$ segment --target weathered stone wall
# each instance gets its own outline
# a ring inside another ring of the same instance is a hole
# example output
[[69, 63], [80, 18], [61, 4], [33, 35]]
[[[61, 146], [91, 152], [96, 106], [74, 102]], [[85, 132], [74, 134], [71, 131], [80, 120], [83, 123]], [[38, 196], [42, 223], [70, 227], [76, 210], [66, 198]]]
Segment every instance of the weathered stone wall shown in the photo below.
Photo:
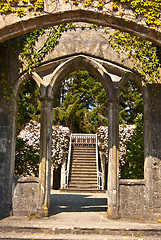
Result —
[[10, 111], [7, 107], [7, 111], [4, 109], [0, 107], [0, 216], [6, 216], [10, 214], [12, 206], [11, 205], [11, 194], [12, 188], [11, 190], [12, 182], [12, 175], [13, 163], [10, 161], [12, 153], [13, 148], [12, 147], [12, 140], [11, 142], [12, 136], [12, 130], [11, 117], [12, 113]]
[[6, 205], [6, 200], [7, 200], [5, 196], [6, 192], [4, 191], [6, 188], [6, 183], [7, 179], [5, 179], [6, 173], [7, 175], [6, 156], [7, 148], [7, 144], [8, 138], [7, 140], [8, 131], [7, 133], [8, 118], [7, 114], [6, 114], [1, 111], [0, 112], [1, 116], [0, 121], [0, 215], [4, 215], [5, 214], [4, 209], [8, 206], [4, 206]]
[[119, 196], [120, 200], [119, 207], [120, 216], [123, 218], [133, 218], [131, 219], [138, 218], [143, 218], [145, 215], [144, 209], [145, 201], [144, 197], [145, 191], [145, 181], [143, 180], [133, 180], [121, 179], [119, 183]]
[[22, 178], [18, 178], [13, 184], [13, 215], [22, 216], [28, 216], [32, 214], [36, 214], [38, 210], [38, 202], [39, 204], [38, 194], [39, 182], [38, 178], [30, 177], [20, 177]]
[[[49, 53], [42, 62], [47, 62], [51, 61], [55, 59], [59, 59], [68, 56], [83, 54], [88, 56], [97, 57], [101, 59], [107, 60], [113, 63], [115, 63], [131, 70], [133, 66], [133, 62], [129, 58], [126, 53], [121, 52], [119, 55], [110, 45], [109, 42], [109, 34], [116, 31], [110, 28], [107, 28], [108, 33], [106, 33], [105, 28], [99, 27], [97, 27], [97, 30], [88, 28], [92, 25], [84, 23], [80, 24], [76, 23], [76, 30], [72, 29], [62, 33], [62, 35], [59, 40], [59, 43], [55, 46], [54, 50]], [[44, 35], [39, 38], [37, 45], [36, 44], [37, 49], [40, 49], [45, 41], [46, 36]], [[83, 31], [81, 26], [86, 27]]]

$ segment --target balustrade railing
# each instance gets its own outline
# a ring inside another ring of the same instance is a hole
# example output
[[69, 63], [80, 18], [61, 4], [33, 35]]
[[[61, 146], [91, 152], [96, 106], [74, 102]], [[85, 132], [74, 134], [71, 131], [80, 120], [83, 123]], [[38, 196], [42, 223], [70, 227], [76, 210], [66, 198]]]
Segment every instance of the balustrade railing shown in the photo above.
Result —
[[69, 175], [70, 165], [71, 157], [72, 143], [72, 135], [71, 133], [69, 145], [69, 149], [67, 161], [67, 170], [65, 172], [65, 177], [64, 175], [65, 179], [65, 188], [69, 187], [68, 186], [69, 180]]
[[103, 190], [104, 188], [104, 177], [101, 171], [99, 171], [99, 160], [98, 147], [98, 143], [97, 134], [86, 134], [76, 133], [72, 133], [70, 137], [69, 149], [67, 163], [67, 170], [65, 172], [65, 188], [67, 188], [69, 183], [69, 177], [70, 165], [71, 157], [72, 145], [75, 146], [73, 145], [79, 146], [83, 145], [90, 146], [90, 145], [94, 146], [95, 144], [96, 148], [96, 155], [97, 173], [97, 180], [98, 188]]
[[72, 136], [72, 144], [75, 145], [95, 145], [96, 143], [96, 134], [85, 134], [77, 133], [73, 133]]

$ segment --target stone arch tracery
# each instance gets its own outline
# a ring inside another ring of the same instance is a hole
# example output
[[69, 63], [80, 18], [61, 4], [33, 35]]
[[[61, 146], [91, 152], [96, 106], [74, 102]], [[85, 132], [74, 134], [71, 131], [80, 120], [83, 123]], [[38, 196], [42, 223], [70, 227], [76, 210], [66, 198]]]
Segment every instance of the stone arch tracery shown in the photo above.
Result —
[[[83, 55], [71, 57], [64, 61], [56, 66], [53, 72], [51, 70], [47, 81], [44, 81], [43, 77], [41, 77], [41, 69], [43, 69], [43, 66], [39, 67], [37, 74], [37, 69], [32, 73], [32, 77], [37, 83], [40, 88], [41, 94], [42, 107], [41, 114], [41, 137], [40, 170], [40, 186], [39, 201], [40, 201], [39, 210], [42, 214], [48, 214], [48, 207], [50, 204], [50, 164], [51, 152], [50, 154], [51, 146], [51, 131], [50, 131], [52, 124], [52, 108], [53, 96], [56, 91], [58, 86], [64, 77], [65, 77], [70, 73], [76, 70], [80, 69], [88, 71], [97, 77], [102, 83], [109, 98], [109, 129], [111, 129], [109, 136], [109, 156], [108, 189], [108, 204], [109, 208], [108, 213], [109, 218], [118, 218], [119, 214], [118, 210], [119, 208], [119, 194], [118, 196], [119, 186], [118, 171], [119, 167], [118, 158], [118, 129], [119, 123], [118, 121], [119, 89], [131, 78], [140, 83], [139, 79], [135, 75], [131, 73], [128, 75], [124, 76], [124, 72], [128, 72], [130, 70], [122, 69], [118, 66], [114, 64], [113, 65], [106, 63], [101, 64], [101, 62], [96, 59], [91, 58]], [[19, 87], [22, 81], [24, 81], [28, 78], [28, 74], [26, 73], [16, 82], [15, 87], [15, 92], [19, 93], [18, 92]], [[116, 71], [119, 79], [121, 74], [123, 77], [119, 82], [114, 82], [111, 73], [115, 73]], [[44, 213], [44, 208], [47, 208], [46, 213]], [[108, 68], [109, 66], [110, 73], [108, 73]], [[49, 64], [49, 68], [53, 66]]]

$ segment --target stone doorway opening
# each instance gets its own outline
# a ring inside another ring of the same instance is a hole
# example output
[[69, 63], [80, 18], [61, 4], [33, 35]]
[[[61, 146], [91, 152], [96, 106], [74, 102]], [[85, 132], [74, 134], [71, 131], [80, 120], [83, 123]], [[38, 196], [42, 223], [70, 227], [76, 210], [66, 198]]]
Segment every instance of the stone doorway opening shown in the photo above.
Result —
[[[53, 171], [51, 182], [54, 182], [53, 188], [57, 190], [60, 185], [60, 189], [67, 189], [71, 188], [77, 191], [80, 189], [91, 190], [104, 189], [104, 187], [97, 187], [97, 178], [99, 177], [99, 181], [103, 186], [102, 181], [106, 182], [101, 176], [101, 172], [99, 171], [103, 165], [99, 158], [98, 140], [96, 141], [97, 136], [96, 134], [100, 126], [106, 124], [106, 128], [108, 125], [108, 105], [106, 93], [101, 83], [92, 75], [88, 71], [77, 71], [73, 72], [62, 81], [57, 91], [56, 95], [60, 99], [55, 98], [53, 102], [56, 102], [53, 112], [53, 120], [54, 124], [61, 124], [65, 127], [69, 128], [69, 132], [71, 133], [70, 138], [67, 136], [69, 141], [67, 149], [64, 142], [61, 150], [65, 152], [62, 156], [62, 161], [58, 160], [57, 165], [53, 162], [54, 172]], [[69, 182], [71, 186], [67, 186]], [[87, 186], [90, 185], [91, 183], [91, 188]], [[53, 180], [54, 177], [55, 183]], [[62, 136], [63, 138], [63, 131]]]
[[[54, 188], [61, 187], [62, 191], [55, 191], [51, 190], [50, 214], [56, 214], [64, 212], [103, 212], [107, 211], [107, 197], [106, 190], [103, 195], [101, 193], [99, 196], [99, 187], [90, 184], [97, 184], [97, 169], [93, 169], [94, 173], [92, 171], [92, 167], [97, 168], [96, 164], [96, 152], [91, 152], [91, 147], [96, 149], [96, 139], [95, 134], [87, 134], [88, 131], [95, 131], [93, 121], [97, 121], [99, 122], [94, 124], [99, 127], [99, 124], [104, 122], [108, 115], [108, 108], [107, 99], [103, 103], [103, 108], [102, 112], [105, 111], [105, 106], [107, 106], [106, 112], [106, 116], [104, 116], [104, 121], [101, 121], [101, 117], [98, 115], [92, 116], [92, 110], [94, 114], [94, 112], [96, 107], [101, 110], [99, 102], [95, 103], [96, 96], [91, 100], [88, 92], [93, 90], [88, 89], [92, 86], [96, 88], [95, 92], [103, 91], [104, 98], [106, 94], [101, 85], [98, 81], [94, 80], [94, 77], [87, 72], [80, 71], [74, 72], [69, 75], [60, 87], [60, 108], [62, 108], [63, 103], [68, 101], [64, 98], [68, 98], [70, 94], [77, 94], [76, 100], [77, 111], [81, 110], [83, 115], [82, 109], [87, 105], [84, 116], [77, 117], [76, 112], [71, 115], [71, 121], [66, 120], [68, 127], [72, 126], [71, 127], [71, 131], [75, 131], [75, 132], [84, 130], [86, 133], [72, 133], [73, 137], [71, 141], [71, 157], [65, 154], [66, 160], [65, 158], [61, 165], [61, 171], [59, 167], [53, 172], [52, 181], [59, 177], [59, 183], [54, 184]], [[65, 186], [66, 177], [64, 173], [69, 171], [69, 180], [70, 184], [69, 186]], [[72, 103], [70, 99], [70, 107], [75, 105], [75, 100]], [[67, 170], [68, 159], [72, 161], [68, 164], [71, 168]], [[83, 87], [84, 84], [84, 89], [81, 93], [77, 90]], [[79, 151], [74, 153], [75, 146], [77, 149], [79, 146]], [[59, 113], [54, 108], [54, 114], [58, 113], [57, 114], [57, 119]], [[88, 148], [86, 156], [84, 155], [85, 152], [85, 148]], [[71, 171], [75, 171], [73, 174], [71, 180]], [[81, 124], [76, 121], [80, 118]], [[76, 163], [74, 163], [73, 157], [76, 158]], [[87, 78], [85, 83], [85, 79], [81, 80], [82, 77]], [[74, 77], [79, 77], [80, 79], [75, 80]], [[79, 152], [81, 147], [83, 154]], [[89, 157], [89, 151], [93, 154]], [[96, 187], [94, 189], [88, 186]], [[94, 162], [93, 162], [93, 155], [94, 155]], [[93, 119], [87, 119], [91, 117]], [[61, 119], [58, 121], [61, 123]], [[106, 121], [107, 125], [108, 123], [107, 119]], [[103, 179], [104, 183], [106, 181]], [[99, 88], [99, 91], [96, 90]], [[69, 155], [69, 153], [69, 146], [68, 151]], [[73, 122], [71, 126], [71, 122]]]

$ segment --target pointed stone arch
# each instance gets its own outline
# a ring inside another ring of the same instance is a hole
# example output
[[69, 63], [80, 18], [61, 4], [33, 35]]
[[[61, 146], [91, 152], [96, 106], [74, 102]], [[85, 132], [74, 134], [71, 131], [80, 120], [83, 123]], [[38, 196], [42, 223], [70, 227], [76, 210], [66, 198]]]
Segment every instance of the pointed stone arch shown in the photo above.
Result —
[[89, 72], [97, 78], [102, 84], [108, 96], [109, 95], [111, 98], [114, 93], [114, 89], [111, 77], [109, 76], [107, 71], [101, 64], [86, 56], [80, 55], [81, 56], [73, 57], [73, 58], [66, 61], [61, 64], [56, 68], [51, 76], [50, 80], [50, 84], [53, 89], [53, 94], [57, 90], [58, 86], [62, 80], [72, 72], [76, 71], [77, 70], [85, 70]]

